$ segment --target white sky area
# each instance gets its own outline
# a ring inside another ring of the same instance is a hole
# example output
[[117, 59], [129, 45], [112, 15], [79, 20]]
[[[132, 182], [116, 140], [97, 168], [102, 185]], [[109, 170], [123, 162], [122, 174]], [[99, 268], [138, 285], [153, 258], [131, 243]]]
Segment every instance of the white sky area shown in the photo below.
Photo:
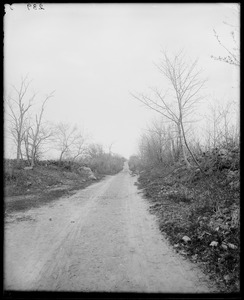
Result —
[[212, 59], [211, 55], [226, 56], [226, 52], [221, 47], [214, 36], [213, 29], [217, 31], [225, 45], [233, 47], [230, 35], [231, 27], [224, 24], [223, 21], [239, 25], [239, 15], [232, 12], [237, 8], [237, 4], [71, 4], [53, 4], [43, 3], [44, 10], [28, 9], [26, 4], [19, 4], [5, 5], [4, 30], [4, 77], [5, 97], [11, 92], [11, 85], [19, 86], [21, 77], [28, 74], [28, 78], [32, 79], [31, 90], [38, 92], [40, 97], [55, 90], [55, 96], [48, 101], [45, 112], [45, 119], [55, 123], [62, 122], [76, 124], [89, 133], [94, 142], [101, 143], [106, 147], [113, 142], [112, 152], [128, 157], [137, 152], [137, 144], [141, 131], [156, 114], [146, 108], [131, 96], [129, 92], [136, 93], [147, 92], [150, 87], [164, 88], [164, 80], [153, 63], [159, 63], [165, 48], [170, 54], [184, 48], [186, 55], [192, 59], [199, 58], [199, 67], [203, 69], [203, 76], [208, 78], [205, 91], [208, 95], [208, 101], [221, 100], [219, 101], [239, 100], [239, 70], [235, 67]]

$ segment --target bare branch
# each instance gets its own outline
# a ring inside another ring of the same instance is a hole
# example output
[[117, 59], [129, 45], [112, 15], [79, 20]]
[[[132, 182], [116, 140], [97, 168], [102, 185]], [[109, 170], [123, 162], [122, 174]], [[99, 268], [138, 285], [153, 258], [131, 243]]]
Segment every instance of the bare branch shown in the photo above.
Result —
[[[198, 60], [196, 60], [192, 63], [187, 63], [181, 49], [171, 60], [165, 51], [163, 53], [163, 60], [156, 66], [159, 70], [167, 79], [173, 89], [174, 96], [170, 98], [172, 106], [166, 100], [167, 91], [163, 94], [157, 89], [152, 89], [156, 97], [153, 99], [144, 95], [138, 95], [130, 94], [142, 103], [147, 107], [159, 113], [166, 118], [172, 121], [177, 126], [178, 132], [178, 137], [181, 151], [187, 166], [190, 167], [183, 145], [182, 137], [183, 137], [185, 145], [193, 159], [196, 163], [196, 161], [187, 143], [186, 133], [184, 127], [185, 118], [190, 115], [201, 98], [200, 92], [206, 81], [200, 79], [201, 71], [196, 69]], [[161, 100], [159, 105], [157, 100]], [[153, 139], [151, 143], [155, 143]]]
[[145, 101], [145, 99], [139, 97], [131, 93], [130, 93], [134, 98], [138, 100], [146, 106], [151, 109], [159, 113], [169, 119], [173, 121], [174, 122], [176, 121], [170, 116], [161, 111], [160, 108], [155, 108], [154, 105], [158, 106], [154, 103], [156, 102], [151, 101], [151, 103], [148, 103], [148, 101]]

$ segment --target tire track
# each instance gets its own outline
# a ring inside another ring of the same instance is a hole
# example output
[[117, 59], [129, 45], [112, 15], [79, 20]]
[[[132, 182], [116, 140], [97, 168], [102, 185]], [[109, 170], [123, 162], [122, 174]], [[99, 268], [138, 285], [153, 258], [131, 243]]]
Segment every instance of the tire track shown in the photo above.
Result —
[[[36, 219], [35, 226], [31, 222], [11, 223], [6, 228], [6, 254], [5, 287], [14, 290], [53, 291], [140, 292], [164, 293], [175, 292], [207, 292], [211, 291], [207, 284], [207, 279], [200, 271], [177, 255], [163, 238], [156, 224], [155, 217], [147, 212], [148, 204], [139, 194], [135, 185], [136, 178], [130, 176], [128, 169], [125, 167], [124, 171], [103, 181], [78, 192], [71, 197], [62, 199], [51, 206], [47, 206], [29, 211], [28, 215]], [[51, 214], [53, 221], [48, 221]], [[22, 245], [17, 248], [18, 244]]]

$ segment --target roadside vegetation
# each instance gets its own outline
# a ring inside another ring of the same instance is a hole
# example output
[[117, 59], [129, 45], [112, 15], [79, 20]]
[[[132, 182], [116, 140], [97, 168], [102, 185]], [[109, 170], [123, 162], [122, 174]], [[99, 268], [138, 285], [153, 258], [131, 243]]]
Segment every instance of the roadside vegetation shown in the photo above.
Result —
[[[146, 107], [157, 112], [160, 118], [153, 121], [143, 132], [139, 140], [137, 155], [130, 156], [129, 167], [133, 174], [138, 175], [138, 186], [143, 190], [144, 196], [150, 201], [150, 211], [158, 216], [158, 222], [161, 232], [171, 243], [176, 251], [196, 263], [209, 274], [212, 280], [219, 286], [219, 290], [227, 293], [240, 291], [240, 153], [238, 103], [233, 99], [226, 103], [219, 101], [207, 99], [203, 92], [206, 81], [203, 77], [197, 61], [188, 60], [183, 51], [170, 55], [164, 51], [161, 60], [156, 66], [163, 76], [164, 82], [164, 89], [154, 88], [147, 93], [133, 93], [132, 96]], [[227, 57], [212, 57], [219, 63], [226, 63], [239, 70], [239, 48], [233, 45], [234, 50], [225, 48], [227, 52]], [[209, 106], [204, 115], [205, 123], [203, 123], [203, 116], [200, 111], [200, 105], [208, 100]], [[202, 122], [199, 127], [197, 123], [197, 116], [201, 116]], [[215, 32], [218, 43], [223, 46], [219, 38]]]
[[225, 292], [239, 292], [240, 252], [240, 203], [239, 152], [238, 148], [233, 147], [228, 149], [221, 148], [210, 153], [208, 156], [202, 155], [197, 156], [201, 165], [206, 170], [207, 175], [203, 174], [196, 168], [188, 169], [183, 162], [178, 162], [169, 166], [163, 164], [155, 166], [148, 166], [139, 164], [137, 168], [134, 162], [129, 162], [132, 170], [139, 175], [138, 183], [139, 188], [143, 189], [144, 195], [150, 202], [150, 212], [156, 214], [158, 218], [158, 224], [161, 231], [173, 246], [176, 251], [198, 264], [210, 275], [210, 278], [218, 284], [220, 291]]
[[14, 211], [24, 210], [43, 205], [64, 196], [72, 195], [77, 190], [82, 189], [95, 182], [99, 181], [106, 175], [112, 175], [117, 173], [122, 170], [124, 159], [117, 155], [108, 154], [102, 151], [100, 154], [88, 155], [85, 159], [74, 162], [72, 161], [65, 160], [61, 162], [58, 160], [46, 160], [36, 161], [34, 168], [29, 167], [28, 161], [22, 160], [17, 164], [16, 160], [5, 159], [4, 164], [4, 200], [5, 198], [4, 209], [6, 215]]

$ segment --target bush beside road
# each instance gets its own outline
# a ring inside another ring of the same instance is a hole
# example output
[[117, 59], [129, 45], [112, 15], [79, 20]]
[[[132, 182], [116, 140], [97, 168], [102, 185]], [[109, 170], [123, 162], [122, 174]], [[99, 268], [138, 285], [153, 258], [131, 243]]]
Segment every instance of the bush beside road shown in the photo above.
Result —
[[139, 173], [138, 184], [139, 188], [143, 189], [144, 195], [150, 203], [150, 212], [158, 216], [158, 224], [162, 233], [171, 243], [177, 252], [198, 264], [204, 269], [219, 286], [221, 291], [226, 292], [238, 292], [240, 288], [239, 284], [240, 260], [240, 185], [239, 152], [237, 149], [225, 150], [221, 149], [197, 157], [206, 174], [202, 174], [197, 167], [193, 168], [189, 170], [182, 161], [170, 166], [144, 167], [140, 164], [139, 171], [135, 164], [131, 164], [134, 173]]

